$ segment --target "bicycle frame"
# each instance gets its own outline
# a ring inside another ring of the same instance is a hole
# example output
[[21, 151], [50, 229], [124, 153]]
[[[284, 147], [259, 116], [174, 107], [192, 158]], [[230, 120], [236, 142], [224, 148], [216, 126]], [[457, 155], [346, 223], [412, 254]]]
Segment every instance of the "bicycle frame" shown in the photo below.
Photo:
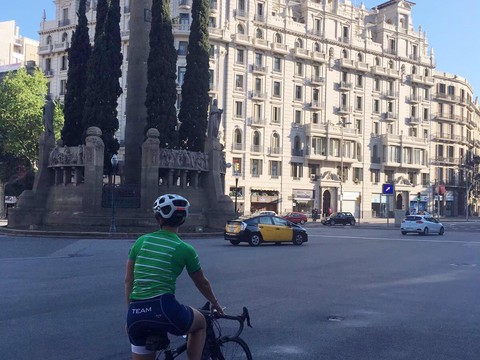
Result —
[[[238, 338], [244, 328], [245, 321], [247, 322], [247, 326], [251, 327], [249, 312], [247, 308], [243, 306], [243, 313], [240, 315], [234, 316], [226, 314], [220, 317], [215, 313], [210, 312], [210, 303], [207, 302], [199, 311], [205, 316], [207, 324], [207, 336], [213, 334], [213, 338], [206, 339], [206, 345], [210, 342], [210, 347], [207, 351], [209, 357], [212, 354], [218, 354], [220, 351], [220, 345], [223, 339]], [[163, 360], [173, 360], [187, 350], [187, 343], [186, 341], [176, 348], [171, 348], [170, 344], [157, 355], [156, 360], [161, 360], [162, 352], [164, 355]], [[239, 322], [239, 328], [235, 334], [233, 335], [222, 336], [220, 328], [218, 324], [218, 319], [234, 320]], [[218, 337], [215, 333], [215, 323], [217, 325]]]

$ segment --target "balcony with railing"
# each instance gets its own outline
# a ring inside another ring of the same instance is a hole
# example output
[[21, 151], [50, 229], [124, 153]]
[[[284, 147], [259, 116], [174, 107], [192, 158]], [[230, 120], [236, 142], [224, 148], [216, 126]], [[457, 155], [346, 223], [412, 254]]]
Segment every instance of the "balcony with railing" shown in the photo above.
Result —
[[353, 86], [353, 84], [345, 81], [340, 81], [338, 85], [338, 89], [342, 91], [347, 91], [352, 90]]
[[257, 74], [263, 74], [263, 75], [267, 74], [268, 70], [268, 67], [263, 65], [253, 64], [251, 68], [252, 68], [252, 73]]
[[337, 113], [340, 115], [347, 115], [352, 113], [352, 107], [347, 105], [339, 105], [341, 106], [337, 107]]
[[58, 27], [65, 27], [70, 25], [71, 23], [70, 19], [62, 19], [64, 20], [59, 20], [58, 23]]
[[394, 90], [385, 90], [383, 94], [385, 98], [392, 99], [396, 99], [398, 96], [398, 92], [397, 92]]
[[285, 44], [275, 42], [271, 43], [272, 52], [279, 53], [284, 55], [288, 54], [288, 46]]
[[250, 149], [252, 153], [263, 153], [263, 145], [251, 145], [251, 148]]
[[319, 62], [323, 63], [327, 61], [326, 54], [322, 52], [316, 51], [312, 51], [311, 54], [312, 60], [316, 62]]
[[251, 98], [254, 100], [266, 100], [267, 96], [267, 93], [259, 90], [255, 90], [251, 92]]
[[304, 155], [304, 150], [302, 149], [291, 149], [291, 154], [292, 156], [303, 157]]
[[54, 73], [52, 69], [46, 69], [48, 70], [44, 70], [44, 74], [46, 78], [51, 77], [55, 74]]
[[56, 52], [66, 51], [67, 50], [69, 46], [69, 42], [65, 41], [64, 42], [56, 43], [53, 44], [53, 51]]
[[380, 66], [372, 66], [371, 68], [371, 72], [376, 75], [379, 75], [394, 78], [399, 79], [400, 77], [400, 71], [398, 70]]
[[268, 150], [268, 155], [273, 156], [280, 156], [282, 152], [282, 151], [281, 147], [269, 147]]
[[437, 113], [433, 115], [435, 120], [439, 121], [454, 122], [458, 122], [462, 123], [465, 121], [464, 120], [461, 116], [452, 114], [450, 113]]
[[317, 75], [315, 75], [311, 77], [310, 82], [311, 85], [320, 85], [324, 83], [325, 82], [325, 78]]
[[416, 116], [412, 116], [407, 119], [407, 123], [410, 125], [418, 125], [422, 123], [422, 119], [420, 117]]
[[432, 77], [416, 74], [412, 74], [408, 77], [410, 78], [410, 82], [420, 84], [429, 86], [433, 86], [434, 84], [434, 78]]
[[450, 94], [438, 92], [434, 95], [437, 100], [441, 100], [447, 102], [459, 102], [460, 97], [453, 94]]
[[293, 56], [300, 58], [307, 59], [311, 59], [309, 50], [303, 48], [297, 47], [295, 47], [292, 51]]
[[173, 24], [172, 27], [172, 31], [174, 35], [188, 35], [190, 31], [190, 24]]
[[235, 43], [240, 44], [249, 45], [250, 43], [250, 39], [248, 35], [244, 34], [236, 34], [232, 36], [232, 39]]
[[49, 44], [45, 45], [41, 45], [40, 44], [38, 52], [40, 56], [41, 55], [47, 54], [53, 51], [53, 44]]
[[270, 50], [271, 46], [270, 48], [269, 42], [268, 40], [259, 38], [254, 38], [253, 41], [254, 46], [257, 48], [261, 48], [265, 50]]
[[255, 127], [261, 127], [265, 126], [266, 122], [265, 118], [259, 117], [252, 117], [248, 119], [248, 124]]
[[189, 10], [191, 9], [192, 1], [193, 0], [179, 0], [179, 9], [184, 10]]
[[238, 18], [246, 19], [247, 17], [247, 13], [245, 9], [235, 9], [234, 12], [234, 16]]
[[397, 120], [398, 120], [398, 115], [396, 113], [392, 112], [385, 112], [383, 118], [385, 121], [389, 122], [393, 122]]
[[318, 100], [313, 100], [313, 101], [309, 103], [309, 106], [310, 110], [315, 110], [315, 111], [323, 109], [322, 102]]
[[461, 158], [454, 157], [448, 156], [437, 156], [431, 160], [431, 164], [434, 165], [461, 165]]
[[232, 151], [244, 151], [244, 144], [242, 143], [232, 143]]

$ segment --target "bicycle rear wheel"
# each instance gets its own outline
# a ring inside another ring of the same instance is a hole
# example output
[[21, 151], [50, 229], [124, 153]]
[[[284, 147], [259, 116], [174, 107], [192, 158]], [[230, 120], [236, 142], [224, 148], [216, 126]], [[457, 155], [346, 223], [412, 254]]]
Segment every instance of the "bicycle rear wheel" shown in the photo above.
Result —
[[212, 360], [252, 360], [252, 356], [249, 347], [243, 339], [237, 337], [235, 338], [224, 338], [219, 340], [219, 353], [210, 355]]

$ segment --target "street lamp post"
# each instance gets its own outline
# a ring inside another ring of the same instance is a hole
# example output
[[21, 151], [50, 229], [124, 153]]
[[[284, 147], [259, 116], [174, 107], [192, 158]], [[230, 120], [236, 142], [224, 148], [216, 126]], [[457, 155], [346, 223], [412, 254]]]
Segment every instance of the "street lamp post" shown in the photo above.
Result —
[[112, 207], [111, 220], [110, 233], [115, 233], [116, 231], [115, 209], [115, 194], [114, 196], [115, 188], [115, 184], [116, 176], [118, 165], [118, 158], [116, 154], [114, 154], [111, 159], [112, 170], [113, 178], [111, 192], [111, 209]]
[[237, 214], [238, 213], [237, 208], [238, 189], [239, 174], [238, 171], [236, 171], [234, 172], [235, 184], [235, 199], [234, 203], [235, 209], [235, 214]]
[[343, 192], [344, 170], [344, 130], [345, 126], [351, 124], [351, 122], [347, 122], [345, 118], [341, 118], [341, 121], [337, 124], [341, 126], [341, 136], [340, 151], [340, 155], [341, 161], [340, 168], [340, 212], [344, 211], [343, 210]]

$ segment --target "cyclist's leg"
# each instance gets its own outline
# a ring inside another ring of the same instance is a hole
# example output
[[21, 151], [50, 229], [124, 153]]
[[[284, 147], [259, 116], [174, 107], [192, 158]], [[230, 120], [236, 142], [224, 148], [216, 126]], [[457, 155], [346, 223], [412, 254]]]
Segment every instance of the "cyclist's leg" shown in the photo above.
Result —
[[206, 335], [206, 324], [205, 317], [197, 310], [192, 308], [194, 316], [192, 324], [188, 332], [187, 354], [189, 360], [200, 360], [202, 355], [203, 346], [204, 346]]

